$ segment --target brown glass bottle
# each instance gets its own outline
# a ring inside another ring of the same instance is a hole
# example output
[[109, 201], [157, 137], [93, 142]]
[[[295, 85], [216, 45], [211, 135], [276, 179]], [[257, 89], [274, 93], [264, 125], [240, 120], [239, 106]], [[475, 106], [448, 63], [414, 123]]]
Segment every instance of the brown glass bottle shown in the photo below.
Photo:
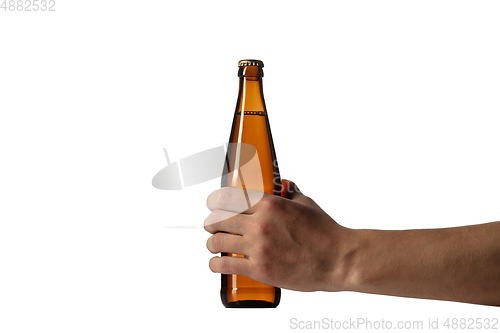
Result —
[[[281, 195], [281, 182], [263, 94], [262, 81], [264, 63], [258, 60], [241, 60], [238, 64], [239, 69], [238, 74], [240, 80], [238, 98], [231, 131], [222, 182], [222, 187], [226, 186], [266, 192], [270, 194]], [[225, 307], [234, 308], [274, 308], [280, 303], [281, 289], [261, 283], [244, 276], [232, 274], [222, 274], [221, 281], [221, 299]], [[239, 166], [241, 160], [246, 159], [242, 155], [242, 150], [237, 148], [239, 143], [251, 145], [256, 148], [259, 165], [252, 167], [251, 163], [244, 169]], [[223, 256], [243, 257], [242, 255], [229, 253], [222, 253]]]

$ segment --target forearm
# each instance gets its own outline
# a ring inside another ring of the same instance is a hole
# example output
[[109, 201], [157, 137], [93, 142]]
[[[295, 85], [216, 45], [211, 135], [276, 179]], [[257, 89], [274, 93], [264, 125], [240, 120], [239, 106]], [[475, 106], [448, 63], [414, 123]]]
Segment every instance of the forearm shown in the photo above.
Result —
[[348, 268], [345, 281], [345, 288], [352, 291], [408, 297], [438, 299], [500, 306], [500, 221], [486, 224], [452, 228], [391, 231], [377, 230], [353, 230], [356, 240], [352, 245], [351, 253], [346, 261]]

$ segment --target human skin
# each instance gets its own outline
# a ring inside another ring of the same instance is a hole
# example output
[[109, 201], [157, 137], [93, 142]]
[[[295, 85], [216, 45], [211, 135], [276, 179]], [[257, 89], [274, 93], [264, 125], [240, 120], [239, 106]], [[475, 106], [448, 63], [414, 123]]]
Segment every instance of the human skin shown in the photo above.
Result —
[[226, 187], [215, 191], [207, 197], [207, 205], [211, 212], [204, 223], [205, 229], [213, 235], [207, 240], [207, 249], [214, 254], [223, 252], [241, 254], [246, 257], [217, 256], [210, 259], [209, 268], [216, 273], [244, 275], [263, 283], [287, 289], [302, 291], [351, 291], [398, 296], [456, 301], [479, 304], [500, 306], [500, 222], [496, 222], [452, 228], [403, 230], [384, 230], [350, 229], [338, 224], [310, 198], [302, 194], [292, 181], [283, 180], [282, 197], [247, 191], [247, 195], [259, 197], [257, 203], [245, 210], [247, 202], [240, 189]]

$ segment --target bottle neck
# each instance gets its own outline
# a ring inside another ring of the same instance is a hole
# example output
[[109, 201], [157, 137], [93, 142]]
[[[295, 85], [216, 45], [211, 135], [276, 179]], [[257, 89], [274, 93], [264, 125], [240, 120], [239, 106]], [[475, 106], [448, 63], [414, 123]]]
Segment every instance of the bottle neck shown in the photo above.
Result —
[[262, 68], [255, 66], [246, 66], [240, 68], [239, 73], [240, 81], [238, 99], [236, 108], [236, 112], [247, 111], [259, 111], [266, 112], [265, 102], [263, 96], [262, 79], [263, 75]]

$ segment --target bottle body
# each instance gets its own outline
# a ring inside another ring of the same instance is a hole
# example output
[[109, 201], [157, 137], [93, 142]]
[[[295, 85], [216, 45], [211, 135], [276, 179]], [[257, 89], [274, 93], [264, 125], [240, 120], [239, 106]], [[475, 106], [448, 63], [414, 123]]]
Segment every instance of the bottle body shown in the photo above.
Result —
[[[248, 66], [240, 66], [244, 61], [240, 61], [239, 66], [240, 87], [228, 147], [224, 172], [221, 185], [265, 192], [274, 195], [281, 195], [281, 181], [275, 152], [262, 90], [262, 78], [263, 74], [261, 62], [250, 62]], [[281, 294], [281, 289], [261, 283], [244, 276], [233, 274], [221, 274], [221, 298], [225, 307], [275, 308], [279, 303]], [[247, 164], [246, 167], [240, 167], [240, 161], [249, 159], [240, 155], [245, 153], [238, 144], [249, 144], [255, 147], [258, 157], [258, 165]], [[243, 257], [242, 255], [223, 252], [223, 256]]]

